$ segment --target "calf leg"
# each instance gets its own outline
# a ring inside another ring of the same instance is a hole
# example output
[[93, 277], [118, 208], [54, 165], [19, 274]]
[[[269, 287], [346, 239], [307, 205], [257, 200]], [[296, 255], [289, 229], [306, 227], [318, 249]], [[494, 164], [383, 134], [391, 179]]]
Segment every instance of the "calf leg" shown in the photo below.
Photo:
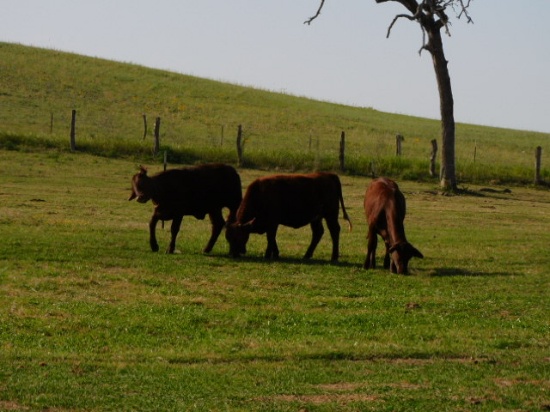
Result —
[[279, 259], [279, 251], [276, 240], [276, 235], [278, 226], [272, 227], [274, 228], [269, 228], [266, 232], [267, 242], [267, 246], [266, 251], [264, 255], [265, 259]]
[[310, 259], [313, 255], [314, 252], [324, 233], [324, 230], [321, 219], [319, 219], [314, 221], [310, 224], [312, 232], [312, 237], [311, 242], [304, 256], [304, 259]]
[[389, 250], [391, 246], [390, 241], [390, 237], [388, 232], [386, 228], [380, 228], [379, 230], [379, 234], [384, 241], [385, 245], [385, 253], [383, 265], [384, 269], [389, 269], [390, 267], [391, 262], [391, 258]]
[[179, 215], [181, 216], [175, 216], [172, 222], [171, 229], [171, 238], [169, 246], [167, 253], [171, 254], [174, 253], [175, 249], [177, 235], [178, 235], [183, 217], [183, 215]]
[[149, 239], [151, 250], [154, 252], [158, 252], [159, 248], [159, 246], [156, 239], [156, 226], [158, 222], [159, 219], [154, 213], [150, 220], [149, 225], [150, 239]]
[[327, 225], [331, 236], [332, 242], [332, 252], [331, 261], [334, 262], [338, 261], [339, 255], [339, 236], [341, 228], [338, 222], [338, 217], [336, 216], [334, 220], [327, 220]]
[[377, 244], [377, 235], [376, 231], [369, 227], [368, 235], [367, 236], [368, 242], [366, 259], [364, 265], [364, 269], [375, 269], [375, 260]]
[[390, 249], [390, 245], [386, 242], [385, 244], [386, 250], [384, 260], [384, 269], [390, 269], [390, 266], [394, 266], [393, 260], [391, 258], [389, 250]]
[[212, 229], [210, 238], [207, 244], [203, 250], [204, 253], [209, 253], [212, 249], [218, 238], [225, 224], [222, 214], [221, 209], [214, 212], [209, 213]]

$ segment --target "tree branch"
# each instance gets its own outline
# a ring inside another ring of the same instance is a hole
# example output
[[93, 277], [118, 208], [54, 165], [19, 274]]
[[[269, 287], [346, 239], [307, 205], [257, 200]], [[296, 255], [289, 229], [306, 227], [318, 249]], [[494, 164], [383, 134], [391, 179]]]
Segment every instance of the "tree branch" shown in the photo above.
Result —
[[[413, 21], [415, 20], [415, 16], [413, 16], [405, 14], [400, 14], [395, 16], [388, 28], [386, 38], [389, 38], [391, 33], [391, 31], [396, 22], [399, 18], [405, 18], [411, 21]], [[381, 0], [384, 1], [390, 1], [388, 0]]]
[[382, 3], [390, 1], [394, 1], [401, 4], [408, 10], [413, 14], [415, 13], [418, 8], [418, 2], [415, 0], [375, 0], [377, 4], [378, 3]]
[[472, 23], [473, 25], [473, 21], [469, 14], [467, 10], [469, 8], [471, 0], [467, 0], [467, 2], [468, 3], [464, 4], [464, 0], [459, 0], [460, 6], [461, 4], [461, 9], [457, 17], [459, 20], [463, 15], [466, 17], [467, 21], [467, 23]]
[[316, 19], [320, 14], [325, 2], [325, 0], [321, 0], [320, 6], [319, 7], [315, 15], [309, 18], [308, 20], [304, 21], [304, 24], [306, 24], [310, 25], [312, 21]]

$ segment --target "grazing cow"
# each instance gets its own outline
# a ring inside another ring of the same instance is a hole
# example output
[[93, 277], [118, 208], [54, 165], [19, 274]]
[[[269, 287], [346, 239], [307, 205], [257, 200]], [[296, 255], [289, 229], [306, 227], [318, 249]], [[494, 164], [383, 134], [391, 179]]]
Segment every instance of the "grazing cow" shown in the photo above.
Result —
[[375, 258], [377, 243], [377, 235], [381, 236], [385, 243], [386, 249], [383, 268], [390, 269], [392, 273], [408, 274], [408, 262], [413, 257], [423, 258], [423, 254], [410, 244], [406, 239], [403, 223], [406, 211], [406, 204], [404, 196], [394, 181], [386, 178], [379, 178], [372, 181], [367, 189], [364, 200], [364, 205], [368, 226], [368, 245], [366, 259], [364, 265], [365, 269], [375, 268]]
[[128, 200], [136, 199], [139, 203], [144, 203], [151, 199], [155, 206], [153, 214], [149, 223], [151, 249], [156, 252], [159, 248], [155, 234], [157, 222], [161, 220], [172, 220], [171, 231], [171, 239], [167, 253], [174, 253], [176, 240], [183, 217], [189, 215], [201, 220], [208, 214], [212, 225], [211, 236], [204, 250], [205, 254], [210, 252], [226, 223], [222, 215], [222, 208], [229, 208], [228, 223], [236, 220], [236, 213], [242, 199], [241, 179], [233, 167], [221, 164], [206, 164], [192, 167], [168, 170], [149, 177], [145, 168], [140, 167], [140, 172], [134, 175], [132, 179], [132, 192]]
[[230, 245], [230, 252], [235, 258], [246, 251], [246, 246], [250, 233], [267, 234], [267, 248], [265, 254], [266, 259], [275, 259], [279, 257], [279, 251], [276, 241], [276, 234], [279, 225], [299, 228], [309, 224], [312, 231], [312, 240], [303, 259], [310, 259], [324, 232], [322, 218], [326, 221], [332, 240], [332, 261], [337, 261], [339, 256], [339, 240], [340, 226], [338, 222], [339, 208], [339, 201], [342, 206], [344, 219], [348, 221], [351, 231], [351, 223], [344, 205], [340, 180], [337, 175], [330, 173], [313, 173], [315, 174], [278, 175], [263, 177], [252, 182], [247, 189], [241, 205], [238, 210], [236, 222], [228, 224], [226, 228], [226, 237]]

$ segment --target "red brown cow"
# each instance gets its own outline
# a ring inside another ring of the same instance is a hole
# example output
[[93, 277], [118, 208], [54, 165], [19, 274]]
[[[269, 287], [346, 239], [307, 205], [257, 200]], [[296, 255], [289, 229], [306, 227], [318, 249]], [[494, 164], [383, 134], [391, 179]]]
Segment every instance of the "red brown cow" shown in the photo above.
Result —
[[222, 208], [227, 207], [229, 211], [227, 222], [233, 222], [236, 218], [236, 213], [242, 199], [242, 191], [240, 177], [233, 167], [221, 164], [207, 164], [186, 168], [168, 170], [149, 177], [145, 168], [140, 167], [140, 172], [132, 177], [132, 192], [128, 200], [137, 199], [138, 203], [144, 203], [151, 199], [155, 206], [153, 214], [149, 223], [151, 249], [156, 252], [159, 248], [155, 234], [157, 222], [161, 220], [172, 220], [171, 231], [171, 239], [167, 253], [174, 253], [175, 249], [176, 238], [180, 228], [183, 216], [189, 215], [201, 220], [208, 214], [212, 225], [211, 236], [204, 250], [205, 254], [210, 252], [226, 223], [222, 215]]
[[263, 177], [252, 182], [247, 189], [241, 205], [238, 210], [236, 222], [226, 225], [226, 237], [230, 245], [230, 253], [236, 258], [242, 253], [246, 253], [246, 246], [250, 233], [266, 233], [267, 239], [266, 259], [275, 259], [279, 257], [279, 251], [276, 241], [276, 235], [279, 224], [294, 228], [299, 228], [309, 224], [312, 231], [312, 237], [311, 242], [303, 258], [310, 259], [324, 232], [322, 218], [326, 221], [332, 240], [332, 261], [337, 261], [339, 256], [339, 240], [340, 226], [338, 222], [339, 208], [339, 202], [342, 206], [343, 216], [348, 221], [351, 231], [351, 223], [344, 205], [340, 180], [337, 175], [330, 173], [313, 173], [315, 174], [278, 175]]
[[392, 273], [408, 274], [408, 262], [413, 257], [423, 258], [422, 254], [406, 240], [403, 222], [406, 212], [406, 205], [405, 198], [395, 182], [386, 178], [379, 178], [372, 181], [367, 189], [364, 200], [364, 205], [368, 226], [368, 245], [366, 259], [364, 265], [365, 269], [375, 268], [375, 259], [377, 243], [377, 235], [381, 236], [385, 243], [386, 249], [383, 268], [390, 269]]

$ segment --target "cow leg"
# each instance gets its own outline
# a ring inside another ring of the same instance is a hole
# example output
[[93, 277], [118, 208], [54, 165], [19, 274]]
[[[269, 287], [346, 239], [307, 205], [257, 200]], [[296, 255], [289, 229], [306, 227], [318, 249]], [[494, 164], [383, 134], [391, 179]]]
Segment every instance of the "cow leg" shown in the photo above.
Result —
[[329, 230], [332, 240], [332, 246], [333, 244], [332, 252], [331, 261], [334, 262], [338, 261], [339, 255], [339, 237], [341, 228], [338, 222], [338, 216], [336, 215], [333, 221], [327, 219], [327, 226]]
[[180, 229], [181, 223], [183, 218], [183, 214], [179, 216], [175, 216], [173, 220], [172, 219], [171, 230], [171, 238], [169, 246], [167, 253], [172, 254], [175, 252], [176, 239]]
[[334, 222], [327, 221], [328, 230], [332, 239], [332, 256], [330, 260], [334, 262], [337, 262], [340, 255], [340, 223], [338, 223], [338, 216], [334, 217]]
[[209, 215], [212, 227], [211, 236], [206, 246], [203, 251], [205, 253], [209, 253], [212, 249], [218, 238], [225, 224], [225, 222], [223, 218], [221, 209], [214, 212], [209, 213]]
[[324, 233], [324, 230], [321, 219], [319, 219], [314, 221], [310, 224], [312, 232], [312, 237], [311, 242], [304, 256], [304, 259], [310, 259], [313, 255], [314, 252]]
[[151, 250], [154, 252], [158, 252], [159, 248], [158, 241], [157, 243], [156, 236], [156, 226], [158, 222], [159, 219], [154, 213], [149, 223], [149, 225], [150, 239], [149, 239]]
[[384, 269], [389, 269], [390, 267], [391, 261], [391, 257], [389, 251], [389, 250], [391, 246], [389, 242], [390, 242], [390, 238], [387, 229], [380, 229], [379, 234], [384, 241], [385, 245], [385, 252], [383, 265]]
[[384, 260], [384, 269], [390, 269], [391, 266], [395, 266], [394, 265], [389, 252], [390, 246], [388, 243], [385, 243], [386, 249]]
[[276, 240], [276, 236], [278, 227], [277, 225], [268, 229], [266, 232], [267, 242], [267, 246], [266, 251], [264, 255], [265, 259], [279, 259], [279, 251]]
[[393, 260], [393, 258], [390, 263], [390, 266], [389, 266], [391, 273], [396, 274], [398, 273], [397, 266]]
[[378, 240], [376, 231], [369, 227], [367, 238], [368, 242], [366, 259], [364, 265], [364, 269], [375, 269], [375, 261], [377, 244]]

